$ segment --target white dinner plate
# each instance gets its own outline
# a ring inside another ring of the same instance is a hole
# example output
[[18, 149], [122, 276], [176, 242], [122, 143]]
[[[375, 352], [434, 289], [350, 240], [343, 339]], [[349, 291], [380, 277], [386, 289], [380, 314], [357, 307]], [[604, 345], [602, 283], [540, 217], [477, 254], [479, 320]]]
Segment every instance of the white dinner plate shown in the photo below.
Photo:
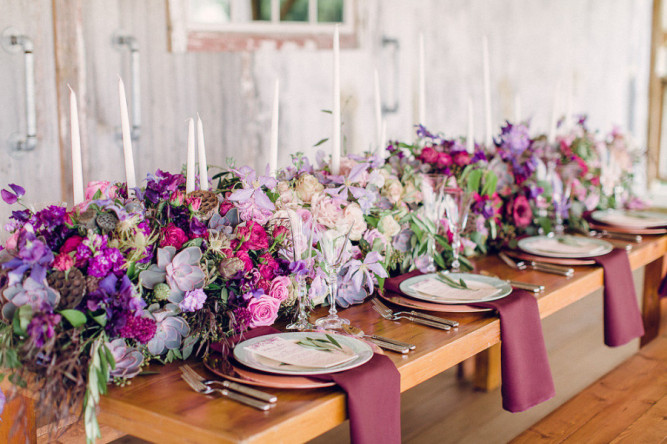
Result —
[[[370, 360], [373, 355], [373, 350], [367, 343], [359, 339], [333, 333], [313, 332], [286, 332], [260, 336], [243, 341], [236, 345], [233, 353], [237, 361], [253, 369], [270, 373], [286, 375], [314, 375], [340, 372], [360, 366]], [[276, 365], [276, 362], [262, 357], [250, 351], [248, 347], [258, 342], [278, 336], [286, 340], [296, 342], [307, 338], [320, 339], [326, 339], [326, 333], [331, 336], [346, 350], [356, 355], [354, 359], [332, 367], [324, 368], [308, 368], [285, 365]]]
[[527, 253], [541, 256], [557, 258], [584, 258], [600, 256], [608, 253], [612, 251], [614, 247], [610, 243], [600, 239], [579, 236], [564, 235], [560, 236], [536, 236], [524, 238], [518, 241], [518, 247]]
[[610, 225], [615, 226], [640, 229], [667, 226], [667, 214], [652, 212], [621, 210], [606, 210], [602, 211], [596, 211], [591, 214], [591, 218], [596, 221]]
[[[467, 304], [490, 301], [500, 299], [511, 293], [512, 289], [508, 283], [502, 280], [492, 277], [468, 273], [447, 273], [448, 277], [457, 282], [462, 278], [470, 290], [464, 290], [452, 288], [445, 288], [444, 294], [432, 294], [418, 290], [414, 287], [427, 280], [436, 278], [436, 273], [430, 273], [411, 277], [400, 283], [399, 287], [402, 292], [408, 296], [415, 299], [431, 302], [450, 305]], [[476, 291], [483, 291], [485, 296], [475, 297]]]

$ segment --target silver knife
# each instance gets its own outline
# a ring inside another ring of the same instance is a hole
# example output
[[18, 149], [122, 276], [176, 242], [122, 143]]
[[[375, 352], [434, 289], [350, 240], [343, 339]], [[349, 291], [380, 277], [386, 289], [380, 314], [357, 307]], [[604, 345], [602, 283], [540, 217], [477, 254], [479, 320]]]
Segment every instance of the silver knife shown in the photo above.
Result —
[[522, 282], [510, 280], [505, 281], [509, 283], [512, 287], [529, 291], [536, 293], [544, 291], [545, 287], [542, 285], [533, 284], [529, 283]]
[[551, 264], [547, 264], [531, 261], [531, 267], [535, 270], [541, 271], [554, 274], [565, 276], [572, 276], [574, 272], [573, 268], [559, 266]]
[[273, 403], [277, 402], [277, 397], [274, 395], [240, 384], [230, 381], [225, 380], [223, 381], [215, 381], [216, 383], [236, 392], [244, 394], [249, 396], [266, 402]]
[[414, 310], [410, 310], [412, 311], [406, 312], [415, 317], [419, 317], [425, 319], [430, 320], [448, 325], [452, 327], [458, 327], [460, 322], [453, 320], [447, 319], [425, 313], [419, 312]]
[[370, 339], [373, 339], [379, 341], [384, 342], [395, 345], [401, 347], [406, 347], [412, 350], [416, 349], [416, 345], [393, 339], [375, 335], [370, 335]]
[[381, 341], [372, 337], [367, 339], [378, 347], [399, 353], [404, 354], [408, 353], [410, 350], [410, 348], [406, 346], [401, 346], [387, 342]]

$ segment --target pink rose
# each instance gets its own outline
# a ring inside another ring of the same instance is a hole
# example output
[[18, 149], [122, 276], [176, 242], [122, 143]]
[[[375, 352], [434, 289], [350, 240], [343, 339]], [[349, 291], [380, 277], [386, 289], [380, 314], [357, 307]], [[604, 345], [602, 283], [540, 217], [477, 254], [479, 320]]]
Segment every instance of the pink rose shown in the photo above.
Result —
[[102, 195], [102, 198], [106, 198], [113, 199], [117, 197], [117, 187], [109, 182], [107, 181], [90, 181], [87, 185], [85, 192], [85, 200], [91, 200], [98, 191], [100, 191]]
[[84, 239], [83, 237], [77, 235], [73, 235], [64, 242], [60, 249], [60, 253], [69, 253], [77, 250], [77, 248]]
[[247, 272], [251, 271], [253, 269], [254, 265], [252, 260], [248, 254], [247, 250], [238, 250], [235, 255], [237, 258], [242, 260], [244, 264], [244, 271]]
[[458, 153], [454, 155], [454, 159], [453, 160], [456, 165], [460, 166], [464, 166], [469, 164], [471, 160], [469, 154], [466, 152], [458, 152]]
[[271, 286], [271, 281], [267, 279], [259, 279], [259, 280], [256, 285], [257, 289], [259, 289], [263, 290], [265, 294], [268, 294], [270, 290]]
[[440, 167], [445, 167], [450, 166], [453, 162], [451, 155], [450, 155], [446, 153], [439, 153], [438, 157], [437, 162]]
[[259, 298], [252, 298], [248, 304], [247, 309], [250, 315], [248, 327], [253, 328], [261, 326], [268, 326], [273, 324], [277, 317], [281, 301], [277, 299], [267, 296], [262, 296]]
[[285, 238], [288, 232], [288, 228], [282, 225], [278, 225], [273, 231], [273, 237], [276, 239], [282, 238], [283, 239]]
[[185, 200], [186, 204], [191, 206], [192, 207], [192, 211], [198, 211], [201, 206], [201, 198], [197, 197], [187, 197]]
[[73, 266], [75, 261], [73, 257], [66, 253], [59, 253], [55, 258], [53, 265], [54, 268], [60, 271], [67, 271]]
[[289, 298], [290, 295], [291, 281], [288, 277], [284, 276], [281, 276], [274, 278], [271, 284], [269, 292], [269, 296], [274, 298], [282, 302]]
[[430, 147], [424, 147], [422, 150], [420, 157], [426, 163], [434, 163], [438, 161], [439, 156], [437, 151]]
[[225, 216], [228, 212], [230, 210], [235, 207], [234, 206], [234, 205], [231, 201], [225, 200], [220, 204], [219, 211], [219, 213], [223, 216]]
[[241, 248], [248, 250], [257, 250], [269, 248], [269, 242], [267, 233], [261, 225], [255, 222], [250, 222], [246, 225], [241, 225], [236, 228], [236, 236], [241, 244]]
[[172, 246], [179, 250], [188, 239], [188, 238], [184, 231], [172, 224], [170, 224], [161, 230], [162, 239], [160, 243], [160, 247]]
[[297, 181], [295, 186], [295, 190], [297, 195], [302, 201], [306, 202], [310, 202], [314, 195], [323, 191], [324, 187], [317, 178], [309, 174], [303, 174]]
[[262, 277], [266, 279], [273, 279], [279, 267], [279, 265], [271, 255], [267, 253], [260, 256], [261, 265], [259, 267], [259, 271]]
[[313, 214], [317, 214], [317, 223], [321, 224], [328, 228], [335, 228], [343, 214], [340, 204], [330, 197], [322, 195], [318, 195], [313, 199], [315, 202], [313, 212]]

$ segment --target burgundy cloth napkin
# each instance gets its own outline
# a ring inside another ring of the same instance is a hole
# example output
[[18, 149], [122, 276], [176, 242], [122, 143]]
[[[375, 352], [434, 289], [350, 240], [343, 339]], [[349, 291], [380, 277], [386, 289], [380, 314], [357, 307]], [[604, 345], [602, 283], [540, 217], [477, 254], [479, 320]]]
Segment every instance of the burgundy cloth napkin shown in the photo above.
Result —
[[[328, 374], [316, 375], [308, 375], [309, 378], [320, 381], [333, 381], [346, 392], [348, 416], [350, 420], [350, 432], [352, 444], [373, 444], [377, 443], [400, 444], [401, 440], [400, 403], [400, 374], [391, 360], [385, 355], [374, 354], [370, 361], [358, 367], [346, 371]], [[238, 336], [231, 338], [232, 344], [255, 337], [280, 332], [272, 327], [258, 327], [244, 333], [242, 338]], [[228, 348], [219, 343], [213, 343], [210, 348], [224, 354], [229, 354]]]
[[523, 290], [515, 290], [505, 298], [487, 302], [470, 304], [474, 306], [494, 309], [499, 313], [501, 342], [501, 364], [503, 409], [512, 412], [521, 412], [550, 399], [556, 394], [543, 337], [542, 328], [537, 302], [533, 294]]
[[623, 249], [614, 249], [609, 254], [591, 258], [604, 268], [604, 340], [606, 345], [613, 347], [623, 345], [635, 338], [643, 336], [644, 332], [642, 317], [639, 310], [632, 272], [630, 266], [627, 251]]
[[[499, 312], [501, 340], [501, 365], [503, 408], [511, 412], [521, 412], [549, 399], [556, 394], [544, 342], [538, 307], [535, 297], [530, 293], [520, 290], [514, 290], [511, 294], [498, 300], [483, 303], [469, 304], [474, 306], [494, 309]], [[410, 277], [420, 275], [420, 271], [414, 271], [401, 276], [385, 280], [385, 290], [400, 292], [399, 283]]]

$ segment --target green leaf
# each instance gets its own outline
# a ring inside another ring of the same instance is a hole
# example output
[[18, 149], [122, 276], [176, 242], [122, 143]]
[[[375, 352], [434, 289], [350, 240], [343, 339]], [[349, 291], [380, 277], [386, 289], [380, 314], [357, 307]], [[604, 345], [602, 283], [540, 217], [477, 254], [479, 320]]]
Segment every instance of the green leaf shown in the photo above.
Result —
[[447, 268], [446, 264], [441, 254], [436, 254], [434, 257], [434, 259], [436, 263], [440, 268], [445, 269]]
[[199, 247], [202, 245], [203, 241], [203, 239], [201, 238], [195, 238], [188, 241], [183, 244], [182, 248], [193, 247], [191, 246]]
[[328, 334], [326, 334], [326, 336], [329, 340], [332, 343], [336, 346], [342, 349], [342, 347], [333, 337]]
[[32, 311], [32, 307], [29, 303], [18, 308], [14, 314], [13, 325], [14, 332], [19, 336], [27, 336], [27, 328], [31, 320], [33, 315]]
[[471, 172], [470, 173], [468, 179], [468, 190], [477, 192], [479, 189], [483, 173], [481, 172], [483, 171], [478, 169]]
[[108, 347], [104, 343], [103, 345], [103, 349], [106, 356], [106, 361], [107, 359], [108, 365], [112, 368], [110, 369], [115, 369], [116, 365], [115, 359], [112, 353]]
[[91, 316], [97, 323], [103, 327], [106, 325], [107, 321], [106, 313], [103, 310], [101, 313], [93, 316]]
[[492, 171], [490, 170], [485, 173], [485, 181], [484, 185], [480, 194], [490, 196], [495, 192], [498, 179], [497, 175]]
[[317, 147], [321, 145], [327, 141], [328, 141], [328, 138], [323, 138], [313, 145], [313, 147]]
[[60, 311], [59, 314], [63, 316], [72, 326], [76, 328], [81, 326], [85, 324], [87, 318], [85, 314], [78, 310], [74, 309], [66, 309]]

